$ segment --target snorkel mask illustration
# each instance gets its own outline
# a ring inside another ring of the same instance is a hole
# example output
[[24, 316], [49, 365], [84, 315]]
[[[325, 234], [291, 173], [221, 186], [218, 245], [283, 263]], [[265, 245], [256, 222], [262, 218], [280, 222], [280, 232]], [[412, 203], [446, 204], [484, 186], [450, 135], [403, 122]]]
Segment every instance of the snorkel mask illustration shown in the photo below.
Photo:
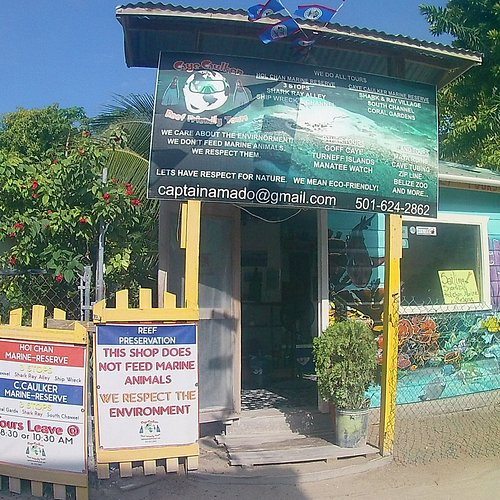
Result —
[[208, 111], [212, 111], [219, 108], [225, 104], [230, 94], [230, 88], [228, 82], [219, 72], [203, 70], [192, 73], [187, 80], [183, 88], [183, 92], [187, 111], [194, 114], [199, 114]]

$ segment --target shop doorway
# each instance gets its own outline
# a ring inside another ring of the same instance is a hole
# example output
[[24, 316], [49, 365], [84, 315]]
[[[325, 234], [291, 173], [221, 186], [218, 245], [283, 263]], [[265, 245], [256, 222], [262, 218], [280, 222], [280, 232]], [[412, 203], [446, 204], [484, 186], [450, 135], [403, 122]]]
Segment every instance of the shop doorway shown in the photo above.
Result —
[[317, 254], [318, 237], [317, 210], [259, 209], [241, 210], [241, 323], [242, 345], [242, 409], [284, 405], [299, 406], [316, 406], [317, 391], [313, 378], [312, 340], [318, 329], [318, 275]]

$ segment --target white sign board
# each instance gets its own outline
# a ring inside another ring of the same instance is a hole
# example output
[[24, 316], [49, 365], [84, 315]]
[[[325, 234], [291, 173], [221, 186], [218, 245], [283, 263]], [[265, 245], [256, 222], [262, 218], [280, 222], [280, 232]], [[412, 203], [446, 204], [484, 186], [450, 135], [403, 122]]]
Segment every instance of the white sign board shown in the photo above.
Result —
[[35, 342], [20, 340], [0, 339], [0, 462], [37, 468], [81, 473], [86, 471], [86, 424], [85, 419], [86, 397], [86, 369], [87, 347], [46, 342]]
[[153, 446], [183, 445], [195, 443], [198, 439], [198, 373], [196, 325], [192, 324], [110, 324], [97, 326], [95, 349], [96, 398], [98, 411], [99, 446], [103, 449], [138, 448]]

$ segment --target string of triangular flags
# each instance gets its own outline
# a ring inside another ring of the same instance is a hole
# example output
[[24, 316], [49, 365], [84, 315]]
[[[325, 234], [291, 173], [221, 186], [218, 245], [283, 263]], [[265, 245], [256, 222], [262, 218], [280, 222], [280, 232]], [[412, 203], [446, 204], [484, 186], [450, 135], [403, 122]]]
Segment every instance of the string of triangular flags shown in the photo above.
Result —
[[295, 44], [304, 47], [312, 45], [316, 40], [306, 34], [299, 25], [295, 18], [322, 23], [328, 24], [343, 6], [346, 0], [341, 0], [339, 7], [335, 9], [316, 4], [299, 5], [295, 11], [293, 16], [283, 4], [281, 0], [268, 0], [263, 4], [257, 4], [248, 8], [248, 17], [250, 21], [255, 21], [279, 13], [285, 12], [287, 16], [279, 22], [273, 25], [268, 26], [258, 35], [263, 43], [267, 44], [276, 40], [286, 38], [290, 36], [297, 35], [294, 41]]

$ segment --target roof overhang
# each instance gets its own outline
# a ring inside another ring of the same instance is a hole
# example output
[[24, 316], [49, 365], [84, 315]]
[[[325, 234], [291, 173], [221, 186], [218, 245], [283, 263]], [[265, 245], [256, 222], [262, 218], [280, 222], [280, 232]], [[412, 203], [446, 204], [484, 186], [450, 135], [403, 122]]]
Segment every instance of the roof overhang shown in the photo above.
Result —
[[[137, 3], [117, 7], [116, 15], [123, 28], [126, 62], [129, 67], [157, 67], [159, 52], [195, 52], [256, 58], [268, 60], [294, 61], [290, 41], [286, 39], [265, 46], [260, 40], [258, 34], [266, 25], [277, 23], [281, 17], [267, 18], [254, 22], [249, 22], [245, 11], [237, 10], [188, 8], [178, 6], [149, 3]], [[399, 35], [391, 35], [377, 31], [331, 24], [324, 26], [305, 22], [300, 25], [306, 33], [317, 33], [317, 41], [302, 62], [311, 65], [335, 68], [397, 78], [434, 85], [439, 89], [482, 61], [481, 54], [441, 44], [419, 40]]]
[[449, 187], [461, 189], [470, 189], [488, 192], [500, 192], [500, 173], [475, 166], [469, 166], [443, 161], [439, 161], [439, 182], [441, 187]]

